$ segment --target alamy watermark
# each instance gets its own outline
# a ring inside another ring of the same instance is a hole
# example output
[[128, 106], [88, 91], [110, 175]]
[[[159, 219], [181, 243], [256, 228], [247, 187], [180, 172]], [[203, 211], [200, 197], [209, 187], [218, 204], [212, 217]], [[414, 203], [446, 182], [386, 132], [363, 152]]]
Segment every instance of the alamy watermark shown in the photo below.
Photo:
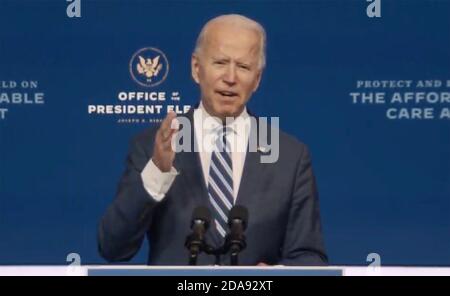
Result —
[[[246, 123], [241, 125], [234, 125], [239, 130], [233, 130], [232, 136], [235, 140], [230, 143], [230, 146], [222, 146], [222, 149], [214, 144], [217, 139], [218, 133], [201, 133], [210, 126], [212, 121], [221, 121], [217, 118], [211, 117], [200, 118], [203, 127], [198, 131], [200, 134], [198, 138], [202, 140], [199, 144], [193, 133], [191, 122], [187, 117], [181, 116], [177, 116], [171, 123], [171, 128], [178, 130], [173, 138], [171, 142], [172, 150], [176, 152], [211, 152], [220, 150], [230, 150], [226, 152], [259, 152], [261, 163], [275, 163], [279, 157], [279, 117], [270, 117], [270, 125], [267, 117], [262, 117], [256, 118], [252, 117], [248, 117]], [[235, 119], [231, 117], [225, 119], [225, 126], [232, 126]], [[249, 141], [239, 141], [234, 135], [244, 136]]]
[[366, 11], [367, 16], [370, 18], [375, 18], [373, 17], [380, 18], [381, 16], [381, 0], [365, 0], [371, 4], [368, 4]]
[[81, 0], [65, 0], [69, 3], [66, 10], [66, 13], [69, 18], [75, 18], [73, 17], [80, 18], [81, 16]]

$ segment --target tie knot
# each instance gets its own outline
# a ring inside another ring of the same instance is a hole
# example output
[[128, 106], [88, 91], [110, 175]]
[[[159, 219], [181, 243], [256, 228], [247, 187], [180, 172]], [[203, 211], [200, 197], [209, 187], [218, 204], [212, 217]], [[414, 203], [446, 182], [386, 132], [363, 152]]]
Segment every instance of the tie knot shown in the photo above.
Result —
[[218, 136], [216, 142], [219, 149], [219, 151], [223, 151], [230, 152], [230, 146], [226, 136], [233, 133], [234, 131], [232, 127], [228, 126], [220, 126], [222, 127], [218, 127], [216, 132]]
[[228, 135], [233, 133], [234, 131], [234, 129], [232, 127], [224, 125], [225, 126], [218, 127], [216, 132], [220, 137], [224, 137]]

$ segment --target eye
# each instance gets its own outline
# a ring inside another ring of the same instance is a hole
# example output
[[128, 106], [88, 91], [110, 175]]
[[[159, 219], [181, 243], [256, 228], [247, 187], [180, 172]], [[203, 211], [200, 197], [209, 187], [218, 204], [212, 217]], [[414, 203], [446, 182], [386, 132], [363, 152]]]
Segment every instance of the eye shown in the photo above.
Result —
[[213, 62], [215, 65], [225, 65], [226, 63], [226, 61], [222, 60], [217, 60]]
[[250, 70], [250, 66], [245, 64], [239, 64], [238, 67], [244, 70]]

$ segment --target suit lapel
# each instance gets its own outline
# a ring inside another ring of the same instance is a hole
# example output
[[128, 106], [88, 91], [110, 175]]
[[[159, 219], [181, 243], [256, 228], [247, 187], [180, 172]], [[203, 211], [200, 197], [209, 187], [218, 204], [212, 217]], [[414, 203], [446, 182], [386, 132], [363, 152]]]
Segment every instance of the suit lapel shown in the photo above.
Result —
[[193, 108], [187, 113], [185, 115], [188, 119], [190, 123], [191, 149], [190, 151], [184, 151], [176, 153], [174, 164], [175, 167], [179, 173], [179, 177], [183, 178], [186, 184], [186, 188], [192, 193], [190, 195], [197, 200], [196, 204], [201, 205], [207, 197], [207, 193], [206, 188], [204, 182], [203, 173], [200, 160], [199, 153], [194, 151], [194, 141], [196, 141], [194, 134], [193, 113]]
[[[254, 193], [257, 186], [263, 182], [264, 178], [263, 179], [265, 165], [264, 167], [261, 163], [261, 155], [259, 149], [256, 149], [256, 151], [252, 151], [250, 141], [251, 138], [257, 139], [255, 144], [261, 143], [259, 136], [259, 126], [257, 120], [252, 120], [251, 122], [250, 137], [241, 180], [240, 186], [238, 191], [238, 195], [236, 200], [236, 204], [247, 206], [253, 206], [258, 202], [255, 200], [256, 196]], [[254, 119], [256, 117], [251, 117]]]

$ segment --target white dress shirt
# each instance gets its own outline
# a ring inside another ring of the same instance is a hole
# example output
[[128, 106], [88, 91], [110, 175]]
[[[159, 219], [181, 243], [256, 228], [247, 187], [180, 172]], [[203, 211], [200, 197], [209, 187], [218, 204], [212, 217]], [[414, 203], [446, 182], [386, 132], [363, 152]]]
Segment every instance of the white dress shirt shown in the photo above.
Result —
[[[200, 158], [206, 188], [208, 184], [211, 155], [214, 148], [216, 140], [218, 136], [217, 130], [221, 128], [222, 124], [217, 118], [211, 117], [204, 108], [202, 102], [193, 114], [194, 124], [194, 132]], [[231, 147], [231, 155], [233, 170], [233, 193], [234, 201], [236, 201], [242, 176], [250, 130], [250, 118], [245, 107], [243, 112], [233, 120], [227, 123], [227, 126], [231, 128], [233, 132], [226, 135]], [[170, 172], [161, 172], [151, 159], [141, 173], [141, 177], [146, 191], [157, 201], [161, 201], [165, 196], [176, 177], [179, 174], [173, 166]]]

